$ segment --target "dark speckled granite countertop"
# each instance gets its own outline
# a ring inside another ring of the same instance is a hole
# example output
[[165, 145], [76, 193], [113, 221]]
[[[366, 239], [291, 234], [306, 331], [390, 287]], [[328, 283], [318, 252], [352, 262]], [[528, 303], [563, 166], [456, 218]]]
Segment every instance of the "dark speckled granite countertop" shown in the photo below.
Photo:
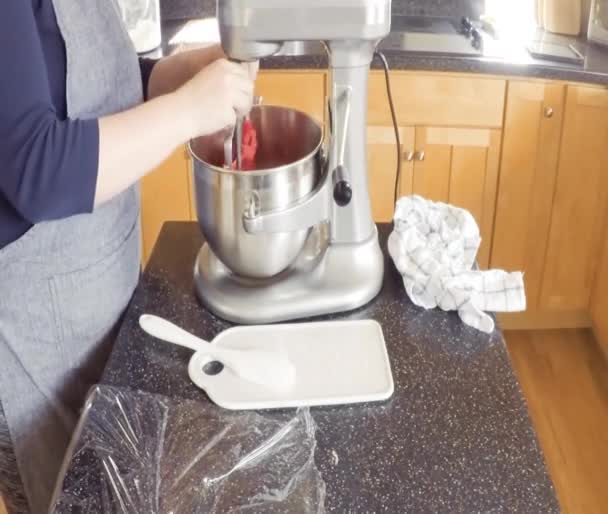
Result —
[[[393, 370], [395, 389], [393, 397], [383, 404], [311, 409], [317, 427], [315, 460], [326, 486], [325, 508], [330, 512], [556, 512], [560, 511], [519, 386], [512, 369], [501, 331], [486, 336], [462, 324], [456, 314], [421, 310], [408, 300], [397, 272], [388, 257], [383, 291], [372, 303], [352, 313], [333, 317], [343, 319], [373, 318], [382, 325]], [[217, 408], [189, 380], [186, 372], [190, 351], [150, 339], [138, 328], [137, 319], [143, 312], [160, 315], [209, 340], [229, 326], [202, 308], [194, 297], [192, 267], [203, 240], [196, 222], [166, 223], [128, 311], [103, 378], [103, 384], [126, 390], [140, 390], [178, 400], [199, 400], [202, 409], [215, 413]], [[81, 488], [100, 486], [94, 482], [87, 485], [87, 469], [75, 459], [67, 469], [68, 482], [77, 481]], [[381, 244], [385, 251], [390, 225], [380, 226]]]
[[[393, 32], [380, 44], [380, 48], [385, 54], [391, 69], [410, 70], [459, 72], [549, 79], [598, 84], [608, 84], [608, 48], [587, 42], [584, 38], [561, 36], [539, 31], [524, 41], [511, 41], [491, 40], [485, 51], [485, 56], [456, 57], [448, 55], [413, 53], [403, 50], [401, 33]], [[174, 36], [189, 22], [199, 19], [208, 19], [212, 24], [215, 13], [215, 2], [211, 0], [202, 0], [195, 9], [185, 7], [190, 0], [173, 0], [163, 9], [163, 45], [162, 49], [150, 55], [158, 56], [171, 52], [184, 45], [172, 43]], [[530, 41], [540, 41], [567, 45], [571, 44], [586, 58], [583, 65], [564, 64], [535, 60], [524, 49]], [[285, 55], [264, 59], [261, 63], [261, 68], [272, 69], [311, 69], [326, 68], [327, 59], [320, 45], [312, 44], [305, 55]], [[219, 40], [219, 36], [213, 34], [212, 30], [205, 33], [205, 41], [209, 43], [209, 38]], [[371, 67], [380, 68], [380, 62], [374, 62]], [[395, 18], [397, 12], [394, 7], [393, 12]]]

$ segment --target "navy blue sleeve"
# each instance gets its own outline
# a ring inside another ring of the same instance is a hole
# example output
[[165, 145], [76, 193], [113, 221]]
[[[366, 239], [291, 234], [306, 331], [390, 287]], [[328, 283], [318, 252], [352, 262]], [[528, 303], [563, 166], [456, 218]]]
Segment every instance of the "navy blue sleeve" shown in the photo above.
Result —
[[97, 120], [79, 120], [61, 119], [53, 106], [44, 57], [31, 2], [23, 0], [4, 0], [0, 17], [0, 190], [19, 213], [31, 223], [61, 218], [80, 213], [91, 212], [93, 208], [98, 169], [99, 151], [99, 130]]
[[139, 62], [142, 78], [142, 82], [144, 98], [146, 100], [148, 100], [148, 87], [151, 74], [154, 67], [158, 61], [157, 59], [145, 58], [139, 58]]

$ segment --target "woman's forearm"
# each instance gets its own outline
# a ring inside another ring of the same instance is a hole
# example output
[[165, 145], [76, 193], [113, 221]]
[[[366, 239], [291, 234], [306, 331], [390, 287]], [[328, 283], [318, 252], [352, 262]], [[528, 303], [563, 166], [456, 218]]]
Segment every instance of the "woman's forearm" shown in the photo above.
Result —
[[189, 80], [204, 67], [217, 60], [224, 57], [224, 53], [220, 45], [213, 46], [185, 51], [161, 59], [153, 68], [148, 86], [148, 98], [151, 99], [174, 91]]
[[95, 198], [95, 205], [99, 205], [126, 189], [165, 160], [174, 149], [194, 135], [196, 131], [187, 113], [196, 111], [196, 106], [183, 104], [186, 100], [176, 91], [209, 64], [224, 56], [220, 46], [215, 46], [183, 52], [163, 59], [153, 67], [148, 86], [148, 95], [149, 101], [137, 107], [99, 120], [99, 156], [98, 173]]
[[188, 117], [180, 114], [188, 111], [182, 104], [183, 100], [177, 93], [159, 97], [127, 111], [99, 119], [99, 160], [95, 199], [96, 206], [110, 199], [130, 186], [168, 157], [175, 148], [187, 141], [194, 131]]

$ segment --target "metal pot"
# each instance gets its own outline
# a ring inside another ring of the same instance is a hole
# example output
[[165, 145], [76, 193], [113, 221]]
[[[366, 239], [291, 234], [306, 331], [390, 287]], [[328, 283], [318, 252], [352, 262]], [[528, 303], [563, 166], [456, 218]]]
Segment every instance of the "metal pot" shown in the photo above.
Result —
[[193, 159], [194, 183], [198, 221], [203, 234], [212, 251], [224, 265], [238, 275], [254, 278], [268, 278], [280, 273], [292, 264], [305, 244], [310, 229], [285, 232], [251, 234], [245, 231], [243, 224], [243, 213], [253, 200], [262, 211], [277, 210], [292, 206], [312, 192], [322, 175], [322, 130], [316, 121], [306, 114], [292, 109], [274, 106], [260, 105], [253, 108], [250, 114], [251, 120], [257, 131], [258, 147], [256, 158], [257, 171], [233, 171], [224, 168], [224, 132], [201, 137], [190, 142], [189, 148]]

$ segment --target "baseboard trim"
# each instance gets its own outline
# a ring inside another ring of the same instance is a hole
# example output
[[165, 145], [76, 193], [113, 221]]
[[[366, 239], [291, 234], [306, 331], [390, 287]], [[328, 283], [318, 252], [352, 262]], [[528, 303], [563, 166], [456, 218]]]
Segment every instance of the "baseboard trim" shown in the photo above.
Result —
[[538, 311], [534, 312], [514, 313], [497, 313], [497, 318], [502, 329], [507, 330], [528, 330], [551, 329], [584, 328], [588, 328], [592, 326], [592, 321], [589, 311], [585, 310], [580, 311], [546, 312]]

